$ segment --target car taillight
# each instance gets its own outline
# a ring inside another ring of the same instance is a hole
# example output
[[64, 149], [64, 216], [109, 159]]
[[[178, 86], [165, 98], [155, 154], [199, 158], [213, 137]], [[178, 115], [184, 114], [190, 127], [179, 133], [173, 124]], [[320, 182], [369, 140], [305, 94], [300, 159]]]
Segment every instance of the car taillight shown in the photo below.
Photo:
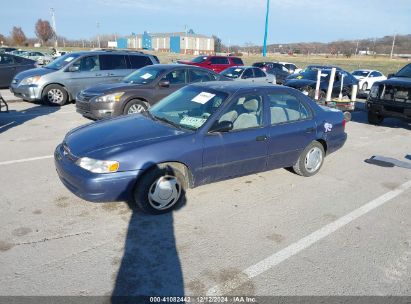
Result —
[[343, 130], [345, 130], [346, 122], [346, 121], [344, 118], [342, 122]]

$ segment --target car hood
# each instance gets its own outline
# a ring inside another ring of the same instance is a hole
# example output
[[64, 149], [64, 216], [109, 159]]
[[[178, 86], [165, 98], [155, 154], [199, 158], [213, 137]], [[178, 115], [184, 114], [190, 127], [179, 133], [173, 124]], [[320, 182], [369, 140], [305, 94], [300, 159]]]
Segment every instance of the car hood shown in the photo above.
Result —
[[160, 122], [151, 119], [141, 114], [136, 114], [117, 118], [100, 121], [79, 127], [69, 132], [65, 137], [64, 142], [69, 148], [71, 153], [77, 157], [92, 156], [98, 159], [98, 155], [104, 155], [123, 152], [124, 146], [131, 146], [131, 148], [135, 148], [167, 138], [177, 136], [186, 133]]
[[56, 70], [44, 68], [33, 68], [35, 69], [30, 69], [19, 73], [14, 77], [18, 79], [23, 79], [28, 77], [37, 76], [42, 76], [56, 71]]
[[295, 88], [301, 88], [307, 86], [314, 86], [316, 85], [316, 81], [305, 79], [287, 79], [284, 85], [289, 86]]
[[148, 85], [142, 85], [123, 82], [119, 82], [117, 83], [111, 83], [101, 84], [94, 86], [90, 87], [83, 91], [84, 93], [92, 95], [99, 95], [107, 93], [123, 91], [128, 91], [133, 90], [137, 88], [142, 88], [150, 86]]
[[379, 84], [390, 85], [394, 86], [398, 86], [402, 87], [411, 88], [411, 78], [401, 77], [395, 77], [379, 82]]

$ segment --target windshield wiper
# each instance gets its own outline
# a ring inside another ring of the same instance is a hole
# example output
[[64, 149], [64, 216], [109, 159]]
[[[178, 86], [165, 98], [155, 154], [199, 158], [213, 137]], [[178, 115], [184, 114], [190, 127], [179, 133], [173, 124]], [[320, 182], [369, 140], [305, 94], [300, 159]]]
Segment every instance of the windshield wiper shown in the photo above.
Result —
[[161, 121], [173, 126], [174, 127], [180, 130], [182, 129], [180, 125], [164, 117], [161, 117], [153, 115], [151, 113], [149, 114], [153, 119]]

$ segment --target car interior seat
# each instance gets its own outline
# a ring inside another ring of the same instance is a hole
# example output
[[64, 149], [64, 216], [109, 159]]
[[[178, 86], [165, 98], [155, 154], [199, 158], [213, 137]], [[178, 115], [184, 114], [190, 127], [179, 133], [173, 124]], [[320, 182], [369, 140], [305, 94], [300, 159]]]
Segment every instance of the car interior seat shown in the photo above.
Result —
[[240, 114], [233, 124], [233, 130], [238, 129], [244, 129], [248, 128], [257, 127], [259, 124], [259, 108], [260, 102], [256, 98], [252, 98], [247, 100], [243, 102], [244, 113]]

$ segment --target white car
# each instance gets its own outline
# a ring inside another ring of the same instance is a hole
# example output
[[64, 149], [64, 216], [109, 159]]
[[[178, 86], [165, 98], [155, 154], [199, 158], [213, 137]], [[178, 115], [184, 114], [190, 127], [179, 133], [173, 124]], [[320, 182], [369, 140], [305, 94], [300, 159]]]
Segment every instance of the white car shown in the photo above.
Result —
[[356, 70], [351, 73], [355, 78], [359, 80], [359, 82], [358, 86], [360, 90], [365, 91], [370, 90], [370, 89], [374, 83], [375, 82], [385, 80], [388, 78], [385, 76], [380, 72], [376, 70], [358, 69], [360, 70]]
[[289, 73], [292, 74], [300, 73], [302, 70], [302, 69], [297, 67], [295, 64], [287, 62], [277, 62], [282, 65], [287, 69], [288, 69]]
[[259, 68], [251, 66], [233, 66], [235, 67], [230, 67], [222, 71], [220, 74], [224, 76], [232, 79], [236, 81], [243, 81], [259, 83], [269, 83], [276, 84], [276, 79], [275, 75], [266, 73], [266, 72]]

